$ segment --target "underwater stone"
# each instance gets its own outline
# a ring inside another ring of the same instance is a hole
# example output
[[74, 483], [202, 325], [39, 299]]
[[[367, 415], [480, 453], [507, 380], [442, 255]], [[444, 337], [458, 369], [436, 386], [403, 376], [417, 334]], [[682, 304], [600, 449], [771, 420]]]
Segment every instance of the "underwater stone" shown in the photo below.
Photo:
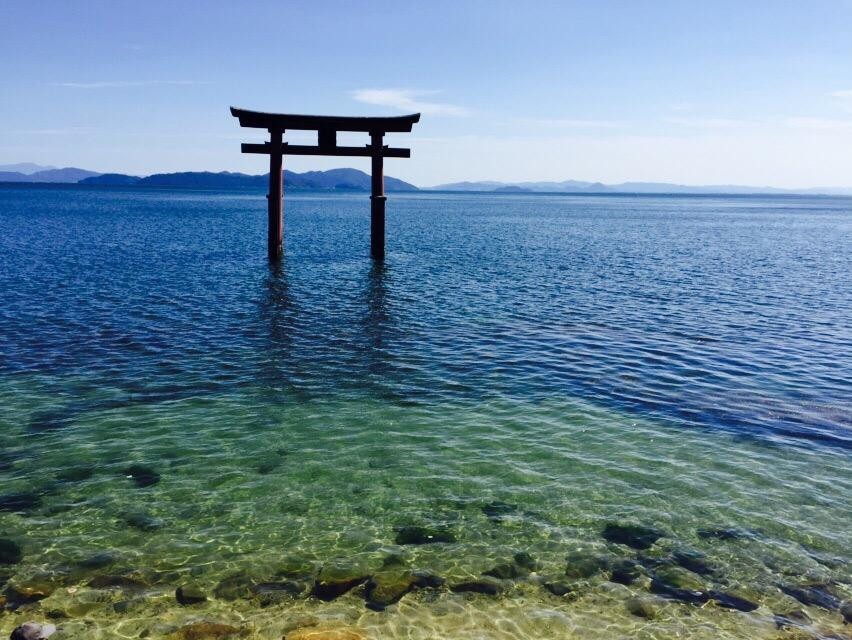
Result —
[[93, 577], [86, 585], [95, 589], [108, 589], [112, 588], [131, 589], [142, 589], [148, 586], [146, 582], [136, 577], [128, 575], [112, 574], [114, 575], [107, 574]]
[[566, 559], [567, 564], [565, 573], [567, 577], [575, 579], [587, 579], [599, 573], [609, 570], [612, 564], [612, 558], [606, 555], [600, 554], [592, 554], [576, 551], [569, 554]]
[[56, 631], [56, 627], [52, 624], [42, 624], [34, 622], [27, 622], [14, 629], [10, 636], [10, 640], [45, 640], [51, 636]]
[[266, 475], [270, 473], [282, 465], [282, 460], [278, 459], [271, 459], [261, 462], [256, 468], [258, 473], [262, 475]]
[[715, 571], [706, 563], [706, 557], [702, 554], [696, 551], [677, 551], [672, 556], [674, 562], [686, 569], [700, 575], [709, 575]]
[[203, 590], [201, 590], [196, 584], [187, 584], [179, 586], [176, 590], [175, 596], [178, 603], [183, 606], [188, 606], [202, 603], [207, 601], [207, 597]]
[[613, 564], [610, 575], [610, 581], [624, 585], [631, 585], [642, 575], [638, 562], [628, 559], [624, 559]]
[[373, 576], [367, 581], [365, 591], [365, 599], [367, 608], [376, 611], [380, 611], [397, 602], [405, 595], [414, 588], [415, 578], [410, 572], [383, 572]]
[[10, 539], [4, 538], [0, 538], [0, 565], [10, 565], [19, 563], [23, 556], [21, 548], [17, 543]]
[[237, 637], [247, 635], [238, 628], [226, 624], [203, 621], [185, 625], [176, 631], [173, 637], [177, 640], [213, 640]]
[[642, 597], [634, 597], [625, 601], [625, 606], [628, 612], [635, 616], [647, 619], [653, 619], [657, 617], [660, 612], [655, 599]]
[[514, 554], [513, 559], [516, 564], [520, 567], [522, 567], [530, 571], [537, 571], [540, 567], [540, 563], [538, 563], [532, 555], [526, 552], [519, 552]]
[[92, 569], [103, 568], [115, 563], [121, 558], [118, 553], [114, 551], [103, 551], [81, 560], [78, 565], [83, 568]]
[[252, 589], [256, 583], [245, 573], [240, 572], [223, 578], [214, 589], [214, 597], [228, 601], [233, 601], [239, 599], [250, 598], [252, 594]]
[[42, 499], [39, 494], [32, 492], [15, 492], [0, 496], [0, 511], [23, 513], [38, 508], [42, 503]]
[[94, 466], [80, 466], [70, 467], [59, 472], [55, 478], [60, 482], [78, 482], [86, 480], [90, 478], [94, 475]]
[[828, 585], [816, 584], [803, 586], [779, 585], [781, 591], [797, 600], [803, 604], [817, 606], [832, 611], [840, 609], [841, 600], [829, 591]]
[[799, 609], [784, 613], [774, 614], [774, 618], [777, 629], [784, 629], [793, 626], [806, 626], [811, 623], [811, 619], [804, 610]]
[[528, 576], [529, 574], [529, 570], [512, 563], [502, 563], [482, 573], [482, 575], [488, 576], [500, 579], [515, 579]]
[[603, 538], [610, 542], [626, 545], [636, 549], [642, 550], [650, 548], [659, 538], [664, 537], [661, 531], [638, 525], [608, 523], [602, 532]]
[[331, 601], [343, 595], [355, 587], [367, 581], [369, 577], [354, 566], [331, 564], [323, 567], [318, 576], [311, 591], [311, 595], [325, 601]]
[[720, 591], [709, 591], [709, 598], [716, 601], [719, 606], [726, 608], [747, 612], [753, 611], [759, 608], [757, 604], [745, 598], [733, 594]]
[[308, 589], [306, 585], [294, 581], [286, 580], [281, 581], [264, 582], [253, 585], [251, 589], [259, 604], [263, 608], [279, 604], [284, 601], [288, 601], [303, 594]]
[[486, 517], [493, 522], [502, 522], [504, 518], [517, 513], [519, 508], [515, 505], [499, 501], [492, 501], [481, 508]]
[[692, 604], [703, 604], [709, 600], [709, 596], [706, 592], [694, 589], [680, 588], [658, 578], [652, 579], [650, 590], [653, 593], [664, 596], [670, 599]]
[[455, 535], [451, 530], [444, 528], [416, 526], [404, 526], [397, 529], [396, 544], [403, 545], [419, 545], [435, 543], [451, 543], [456, 541]]
[[841, 604], [840, 608], [840, 612], [844, 620], [844, 624], [848, 624], [852, 623], [852, 601], [846, 601]]
[[700, 538], [705, 539], [735, 540], [750, 537], [752, 535], [742, 529], [730, 528], [712, 528], [710, 529], [698, 529], [697, 534]]
[[139, 488], [143, 488], [155, 485], [160, 482], [160, 475], [152, 468], [142, 465], [134, 464], [125, 469], [123, 473], [126, 477], [130, 478]]
[[165, 526], [165, 522], [162, 518], [155, 517], [145, 513], [137, 512], [134, 512], [124, 515], [123, 520], [130, 526], [139, 530], [148, 532], [157, 530]]
[[566, 582], [554, 581], [556, 582], [547, 582], [542, 585], [547, 591], [554, 595], [559, 597], [570, 596], [575, 596], [574, 588]]
[[289, 632], [285, 635], [284, 640], [366, 640], [366, 635], [359, 629], [351, 627], [317, 627], [302, 628]]
[[502, 589], [501, 585], [495, 580], [480, 579], [462, 582], [450, 586], [450, 590], [456, 593], [469, 592], [490, 595], [498, 595]]

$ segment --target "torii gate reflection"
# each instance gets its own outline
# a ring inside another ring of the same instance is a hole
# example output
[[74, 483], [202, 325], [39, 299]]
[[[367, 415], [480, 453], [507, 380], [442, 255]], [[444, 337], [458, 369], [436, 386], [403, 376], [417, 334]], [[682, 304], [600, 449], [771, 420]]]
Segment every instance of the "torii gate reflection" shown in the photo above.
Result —
[[[261, 144], [242, 143], [241, 152], [268, 154], [270, 159], [268, 206], [268, 254], [270, 260], [278, 261], [283, 253], [283, 197], [282, 156], [287, 155], [368, 156], [372, 159], [371, 194], [371, 232], [370, 237], [371, 257], [382, 260], [385, 254], [385, 201], [383, 167], [383, 157], [410, 158], [410, 149], [383, 146], [383, 135], [390, 132], [410, 132], [414, 123], [419, 122], [420, 114], [392, 117], [343, 117], [268, 113], [230, 107], [231, 114], [238, 119], [242, 127], [268, 129], [271, 141]], [[318, 140], [317, 146], [303, 145], [292, 145], [283, 141], [283, 133], [287, 130], [317, 130]], [[339, 131], [369, 133], [371, 143], [362, 147], [351, 146], [343, 147], [337, 145], [337, 135]]]

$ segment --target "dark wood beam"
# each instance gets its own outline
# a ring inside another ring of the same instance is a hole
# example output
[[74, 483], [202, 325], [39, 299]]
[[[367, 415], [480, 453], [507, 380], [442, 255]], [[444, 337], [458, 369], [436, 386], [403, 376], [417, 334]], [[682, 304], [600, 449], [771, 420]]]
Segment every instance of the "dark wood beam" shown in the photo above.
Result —
[[320, 130], [325, 129], [337, 131], [376, 132], [410, 132], [414, 123], [419, 122], [420, 113], [393, 117], [354, 117], [269, 113], [231, 107], [231, 114], [238, 118], [241, 126], [246, 127], [279, 130]]
[[[362, 147], [340, 147], [336, 146], [330, 147], [303, 145], [294, 145], [285, 143], [281, 145], [283, 155], [316, 155], [339, 156], [353, 156], [370, 157], [376, 155], [376, 148], [369, 145]], [[272, 149], [269, 143], [242, 143], [241, 147], [242, 153], [270, 154]], [[402, 158], [410, 158], [410, 149], [383, 146], [379, 155], [383, 157]]]

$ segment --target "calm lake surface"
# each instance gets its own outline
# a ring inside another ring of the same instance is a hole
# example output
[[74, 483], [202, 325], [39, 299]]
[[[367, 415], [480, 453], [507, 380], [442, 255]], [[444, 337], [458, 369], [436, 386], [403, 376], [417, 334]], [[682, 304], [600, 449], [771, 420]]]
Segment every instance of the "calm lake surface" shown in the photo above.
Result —
[[[256, 638], [278, 638], [304, 627], [342, 627], [370, 638], [809, 638], [844, 632], [842, 609], [852, 591], [852, 199], [787, 197], [579, 196], [393, 193], [388, 201], [387, 259], [381, 267], [369, 260], [369, 200], [364, 194], [287, 194], [285, 205], [286, 259], [274, 268], [265, 259], [265, 199], [262, 193], [2, 186], [0, 199], [0, 581], [6, 582], [2, 635], [26, 620], [53, 621], [64, 638], [208, 637], [174, 631], [199, 620], [231, 625]], [[174, 599], [179, 585], [208, 599], [185, 607]]]

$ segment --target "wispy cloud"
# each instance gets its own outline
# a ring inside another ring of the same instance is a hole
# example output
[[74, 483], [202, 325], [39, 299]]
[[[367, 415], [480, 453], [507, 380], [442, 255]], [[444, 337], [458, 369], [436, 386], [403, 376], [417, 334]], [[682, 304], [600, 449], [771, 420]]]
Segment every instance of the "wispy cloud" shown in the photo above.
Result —
[[67, 127], [65, 128], [46, 128], [40, 129], [18, 130], [5, 131], [4, 133], [10, 135], [73, 135], [88, 134], [95, 131], [94, 127]]
[[137, 87], [159, 85], [178, 85], [182, 86], [187, 85], [202, 85], [211, 83], [205, 81], [185, 80], [145, 80], [143, 81], [108, 81], [86, 82], [65, 82], [49, 83], [53, 86], [67, 87], [71, 88], [86, 89], [114, 88]]
[[784, 120], [784, 124], [789, 127], [803, 129], [807, 129], [827, 131], [852, 130], [852, 120], [846, 119], [819, 118], [817, 117], [791, 117]]
[[749, 127], [759, 123], [752, 121], [726, 118], [706, 117], [669, 117], [663, 119], [666, 123], [689, 127], [702, 128], [727, 129]]
[[421, 98], [440, 93], [440, 91], [396, 89], [363, 89], [352, 92], [352, 97], [357, 101], [368, 104], [389, 107], [402, 111], [415, 112], [432, 115], [464, 116], [469, 115], [469, 111], [463, 107], [455, 105], [429, 101]]
[[535, 125], [559, 128], [578, 129], [622, 129], [628, 126], [627, 122], [611, 120], [587, 119], [554, 118], [552, 119], [527, 119], [528, 124]]
[[846, 108], [852, 110], [852, 90], [840, 90], [829, 93], [829, 96], [835, 99], [840, 101]]

